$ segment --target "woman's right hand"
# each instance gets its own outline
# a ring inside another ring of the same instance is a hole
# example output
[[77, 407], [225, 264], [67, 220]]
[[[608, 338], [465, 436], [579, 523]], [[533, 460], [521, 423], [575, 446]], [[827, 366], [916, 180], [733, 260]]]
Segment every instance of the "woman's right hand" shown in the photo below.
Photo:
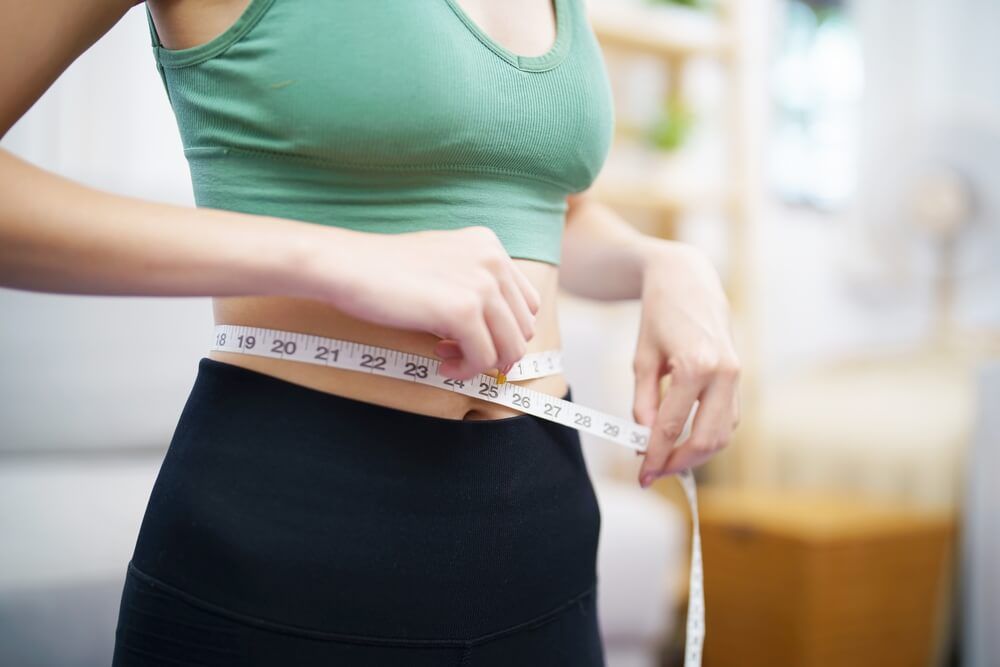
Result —
[[[457, 343], [462, 357], [445, 360], [440, 371], [455, 379], [470, 379], [480, 371], [512, 365], [524, 354], [540, 304], [539, 294], [509, 257], [491, 229], [482, 226], [397, 234], [370, 234], [294, 220], [208, 208], [195, 208], [140, 200], [91, 188], [46, 171], [0, 148], [0, 285], [17, 289], [76, 294], [184, 296], [274, 295], [319, 298], [359, 318], [386, 325], [429, 332]], [[18, 53], [31, 67], [0, 66], [0, 138], [30, 108], [64, 69], [122, 18], [134, 0], [95, 0], [61, 3], [56, 13], [45, 3], [8, 3], [0, 25], [0, 41], [9, 53]]]
[[[325, 252], [323, 243], [314, 244], [307, 270], [314, 289], [318, 284], [319, 298], [358, 319], [392, 327], [422, 331], [455, 341], [462, 355], [444, 360], [440, 367], [440, 373], [455, 380], [468, 380], [489, 369], [505, 370], [523, 357], [534, 334], [535, 318], [541, 304], [539, 293], [509, 256], [493, 230], [484, 226], [472, 226], [454, 230], [431, 230], [394, 234], [360, 233], [353, 237], [349, 254], [342, 247]], [[342, 264], [344, 256], [350, 257], [347, 267]], [[340, 265], [331, 267], [340, 258]]]

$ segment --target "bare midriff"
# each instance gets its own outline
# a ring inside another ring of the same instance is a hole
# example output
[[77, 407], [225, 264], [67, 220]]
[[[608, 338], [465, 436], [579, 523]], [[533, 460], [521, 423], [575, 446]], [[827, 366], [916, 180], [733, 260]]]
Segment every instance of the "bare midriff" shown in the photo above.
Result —
[[[497, 420], [524, 414], [508, 407], [432, 386], [381, 376], [281, 359], [210, 350], [206, 355], [215, 360], [239, 366], [317, 390], [396, 409], [448, 419], [465, 420]], [[360, 320], [319, 301], [288, 297], [249, 296], [245, 297], [217, 297], [213, 299], [214, 323], [279, 329], [359, 342], [437, 358], [433, 350], [439, 338], [432, 333], [397, 329]], [[514, 262], [537, 289], [542, 300], [535, 322], [535, 335], [527, 344], [527, 353], [559, 349], [561, 344], [556, 305], [558, 286], [558, 267], [546, 262], [514, 258]], [[515, 382], [516, 384], [559, 397], [565, 395], [568, 386], [563, 373]], [[486, 369], [487, 374], [496, 376], [496, 369]]]

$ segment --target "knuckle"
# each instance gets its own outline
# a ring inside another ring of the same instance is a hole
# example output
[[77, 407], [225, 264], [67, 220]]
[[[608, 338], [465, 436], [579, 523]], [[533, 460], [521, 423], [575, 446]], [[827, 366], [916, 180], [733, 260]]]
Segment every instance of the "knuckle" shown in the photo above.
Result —
[[719, 364], [718, 372], [725, 377], [734, 380], [740, 377], [742, 370], [742, 366], [739, 360], [734, 357], [730, 357]]
[[687, 382], [695, 379], [696, 375], [695, 370], [685, 361], [680, 359], [673, 363], [670, 374], [672, 378], [671, 387], [674, 381], [681, 382]]
[[701, 437], [697, 438], [693, 437], [688, 441], [688, 446], [692, 449], [700, 453], [705, 453], [714, 451], [714, 443], [712, 439]]
[[723, 435], [717, 435], [715, 436], [705, 437], [693, 443], [692, 447], [702, 453], [713, 453], [724, 449], [728, 443], [728, 437]]
[[493, 229], [483, 225], [477, 225], [470, 229], [480, 242], [480, 250], [488, 256], [493, 256], [498, 255], [502, 256], [506, 255], [503, 244]]
[[537, 314], [541, 310], [542, 299], [539, 290], [532, 285], [530, 290], [532, 305], [531, 309], [533, 314]]
[[467, 294], [456, 298], [452, 305], [451, 314], [456, 324], [465, 325], [472, 321], [476, 317], [480, 314], [482, 307], [480, 298], [475, 294]]
[[480, 224], [467, 227], [468, 232], [482, 238], [487, 239], [493, 238], [496, 236], [493, 230], [489, 227], [485, 225]]
[[490, 246], [484, 253], [482, 260], [482, 264], [493, 274], [499, 274], [503, 272], [506, 266], [506, 255], [499, 249], [494, 246]]
[[492, 274], [487, 271], [478, 274], [472, 278], [472, 289], [480, 299], [490, 299], [500, 293], [499, 287], [495, 278]]
[[683, 424], [675, 421], [670, 421], [660, 425], [659, 429], [662, 435], [671, 443], [679, 437], [683, 429]]
[[715, 372], [718, 366], [718, 360], [716, 356], [707, 352], [702, 352], [693, 354], [683, 357], [678, 361], [676, 370], [679, 378], [689, 380], [701, 380], [705, 379]]
[[453, 320], [454, 314], [451, 309], [439, 301], [433, 301], [425, 305], [430, 318], [436, 326], [435, 334], [443, 338], [448, 336], [451, 332], [454, 322]]

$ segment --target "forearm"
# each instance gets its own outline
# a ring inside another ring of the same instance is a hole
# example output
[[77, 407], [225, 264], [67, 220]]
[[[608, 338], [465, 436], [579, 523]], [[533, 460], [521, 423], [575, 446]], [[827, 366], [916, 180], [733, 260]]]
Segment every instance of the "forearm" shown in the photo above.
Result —
[[571, 198], [563, 238], [559, 278], [560, 286], [574, 295], [597, 300], [618, 300], [639, 298], [645, 269], [655, 248], [665, 242], [643, 234], [630, 225], [611, 209], [586, 195]]
[[[172, 296], [304, 295], [309, 289], [301, 270], [316, 224], [218, 210], [183, 207], [116, 195], [89, 188], [25, 162], [6, 151], [0, 150], [0, 285], [34, 291], [83, 294]], [[325, 233], [353, 234], [346, 230], [322, 228]]]

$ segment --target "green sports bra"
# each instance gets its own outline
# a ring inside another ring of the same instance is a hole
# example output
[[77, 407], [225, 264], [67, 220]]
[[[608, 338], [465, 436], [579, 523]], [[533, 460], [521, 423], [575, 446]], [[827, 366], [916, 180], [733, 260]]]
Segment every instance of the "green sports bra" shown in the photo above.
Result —
[[393, 233], [483, 225], [493, 229], [510, 256], [559, 264], [567, 195], [587, 189], [606, 159], [612, 135], [613, 105], [604, 61], [585, 14], [584, 0], [554, 0], [557, 34], [553, 45], [543, 56], [518, 56], [496, 42], [473, 22], [455, 0], [252, 0], [235, 22], [210, 42], [175, 51], [162, 47], [147, 6], [154, 57], [177, 121], [198, 206], [274, 216], [370, 232]]

